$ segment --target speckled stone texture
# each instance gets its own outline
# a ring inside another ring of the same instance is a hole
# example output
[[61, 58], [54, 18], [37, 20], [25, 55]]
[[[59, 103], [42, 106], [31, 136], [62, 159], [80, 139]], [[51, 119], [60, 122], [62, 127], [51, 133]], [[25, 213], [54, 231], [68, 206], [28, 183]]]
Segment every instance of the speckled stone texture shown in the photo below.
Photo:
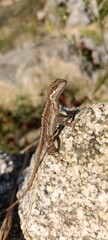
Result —
[[[65, 127], [60, 134], [60, 151], [57, 159], [47, 154], [44, 158], [35, 177], [34, 181], [31, 188], [20, 202], [19, 207], [19, 214], [21, 222], [21, 226], [25, 239], [30, 240], [87, 240], [108, 240], [108, 103], [101, 103], [99, 104], [95, 104], [87, 108], [81, 110], [75, 117], [76, 125], [74, 130], [70, 127]], [[23, 187], [26, 186], [27, 178]], [[21, 193], [21, 189], [18, 195], [19, 197]], [[32, 166], [33, 164], [33, 157], [32, 159]], [[30, 172], [31, 175], [32, 170]]]

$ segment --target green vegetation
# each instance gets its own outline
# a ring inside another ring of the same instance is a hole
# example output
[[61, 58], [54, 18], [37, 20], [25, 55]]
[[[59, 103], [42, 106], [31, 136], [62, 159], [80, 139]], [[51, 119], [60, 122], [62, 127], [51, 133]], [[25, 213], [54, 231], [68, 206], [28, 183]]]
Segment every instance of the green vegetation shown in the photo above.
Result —
[[4, 36], [4, 34], [0, 36], [0, 50], [3, 52], [7, 51], [11, 48], [13, 47], [13, 43], [12, 38], [13, 38], [12, 34], [8, 33], [10, 34], [5, 34]]
[[[101, 37], [99, 37], [104, 46], [104, 47], [107, 52], [106, 45], [104, 34], [105, 22], [105, 18], [108, 17], [108, 1], [106, 0], [94, 0], [94, 6], [90, 0], [83, 0], [85, 4], [86, 7], [91, 14], [92, 18], [92, 21], [96, 23], [97, 25], [97, 30], [98, 30], [97, 32], [95, 28], [95, 36], [99, 35]], [[89, 29], [88, 32], [88, 38], [90, 34], [91, 35], [91, 33], [89, 33]], [[91, 37], [93, 40], [94, 34]]]
[[91, 28], [91, 30], [87, 28], [83, 28], [85, 29], [81, 30], [81, 34], [85, 37], [87, 37], [93, 39], [97, 44], [101, 43], [101, 38], [102, 40], [101, 35], [101, 34], [99, 30], [100, 29], [92, 30]]
[[[101, 19], [102, 20], [105, 18], [108, 13], [108, 1], [106, 0], [97, 0], [93, 1], [87, 0], [83, 0], [85, 4], [85, 5], [91, 12], [94, 17], [94, 21], [97, 20]], [[94, 8], [95, 6], [95, 10]]]
[[17, 96], [16, 103], [16, 110], [12, 111], [3, 109], [4, 108], [0, 107], [0, 149], [4, 150], [8, 152], [19, 151], [20, 149], [25, 147], [25, 145], [21, 146], [20, 145], [19, 143], [21, 138], [25, 136], [28, 132], [37, 128], [40, 126], [40, 118], [42, 111], [42, 107], [38, 106], [37, 108], [33, 107], [29, 100], [26, 96]]
[[62, 27], [65, 26], [66, 21], [68, 16], [67, 10], [65, 5], [63, 5], [59, 6], [59, 8], [57, 10], [57, 15], [58, 15], [60, 20], [60, 24]]
[[96, 92], [100, 89], [101, 85], [103, 85], [107, 80], [108, 82], [108, 70], [107, 70], [102, 74], [101, 72], [97, 82], [96, 83], [93, 90], [93, 94], [95, 94], [95, 92]]
[[[108, 0], [95, 0], [93, 1], [94, 5], [91, 4], [93, 3], [89, 0], [83, 0], [85, 4], [85, 5], [92, 17], [92, 21], [96, 24], [96, 26], [95, 30], [88, 29], [84, 29], [82, 32], [82, 35], [90, 38], [94, 40], [99, 44], [99, 43], [103, 45], [104, 49], [106, 54], [108, 54], [108, 49], [105, 37], [105, 24], [106, 16], [108, 19]], [[97, 81], [93, 86], [92, 90], [93, 94], [93, 97], [95, 97], [95, 94], [105, 82], [108, 82], [108, 64], [104, 64], [100, 62], [99, 71], [99, 77]]]
[[20, 40], [21, 37], [34, 38], [39, 30], [36, 18], [36, 11], [42, 7], [44, 2], [43, 0], [36, 0], [38, 1], [32, 0], [19, 0], [19, 1], [12, 4], [6, 7], [0, 7], [1, 8], [0, 15], [0, 51], [3, 52], [4, 52], [10, 49], [14, 46], [16, 41]]

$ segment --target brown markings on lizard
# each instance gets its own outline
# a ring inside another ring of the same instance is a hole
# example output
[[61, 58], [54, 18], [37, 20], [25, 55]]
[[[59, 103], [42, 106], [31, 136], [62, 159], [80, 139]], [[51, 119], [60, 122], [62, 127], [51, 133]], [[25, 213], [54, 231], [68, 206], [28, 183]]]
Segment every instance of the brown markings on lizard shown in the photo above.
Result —
[[45, 106], [43, 112], [41, 120], [41, 131], [39, 143], [35, 153], [32, 159], [34, 167], [31, 168], [33, 168], [33, 172], [31, 174], [30, 178], [28, 179], [27, 186], [22, 192], [22, 193], [19, 197], [12, 205], [2, 212], [2, 213], [7, 211], [14, 207], [25, 195], [31, 187], [33, 183], [34, 178], [39, 166], [41, 161], [43, 160], [44, 156], [48, 149], [49, 149], [49, 154], [55, 156], [57, 150], [54, 144], [53, 137], [54, 132], [56, 128], [57, 123], [65, 125], [73, 126], [70, 123], [66, 122], [61, 118], [64, 117], [68, 117], [59, 113], [59, 98], [63, 91], [67, 83], [67, 81], [63, 79], [58, 79], [51, 83], [51, 84], [49, 87], [48, 92], [47, 101]]

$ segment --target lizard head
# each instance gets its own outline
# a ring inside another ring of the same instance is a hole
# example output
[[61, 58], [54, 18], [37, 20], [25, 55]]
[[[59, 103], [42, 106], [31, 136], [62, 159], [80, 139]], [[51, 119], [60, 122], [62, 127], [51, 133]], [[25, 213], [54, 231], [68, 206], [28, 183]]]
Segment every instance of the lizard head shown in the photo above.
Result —
[[48, 91], [48, 97], [49, 95], [51, 99], [57, 99], [58, 100], [64, 89], [67, 83], [67, 81], [63, 79], [58, 79], [60, 78], [57, 79], [50, 84]]

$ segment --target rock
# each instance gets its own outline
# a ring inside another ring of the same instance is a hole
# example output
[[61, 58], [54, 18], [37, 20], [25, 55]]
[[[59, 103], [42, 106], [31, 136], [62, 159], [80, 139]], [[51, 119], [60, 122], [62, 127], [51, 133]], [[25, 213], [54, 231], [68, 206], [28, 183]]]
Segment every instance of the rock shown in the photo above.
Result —
[[[80, 110], [80, 112], [76, 114], [75, 119], [76, 124], [74, 130], [70, 127], [65, 127], [60, 134], [60, 151], [57, 158], [46, 154], [38, 170], [31, 188], [20, 201], [19, 206], [19, 214], [21, 222], [21, 226], [25, 239], [29, 240], [33, 239], [42, 240], [48, 239], [49, 240], [63, 239], [68, 240], [82, 240], [86, 239], [93, 240], [108, 240], [108, 190], [107, 192], [108, 186], [108, 103], [101, 103], [99, 104], [95, 104], [87, 108]], [[26, 187], [28, 176], [23, 187]], [[21, 189], [18, 194], [18, 199], [22, 191]], [[33, 170], [30, 170], [29, 173], [30, 175]], [[32, 162], [33, 164], [33, 157]]]
[[16, 97], [20, 95], [21, 96], [26, 95], [26, 94], [25, 90], [18, 85], [7, 81], [8, 82], [6, 82], [2, 80], [0, 80], [0, 106], [5, 106], [7, 108], [11, 109], [15, 108], [16, 98]]
[[48, 0], [44, 8], [46, 10], [47, 14], [47, 19], [56, 24], [57, 26], [59, 21], [60, 21], [59, 10], [63, 10], [64, 11], [64, 15], [61, 17], [61, 20], [63, 20], [62, 18], [63, 16], [64, 17], [66, 13], [66, 17], [65, 22], [66, 23], [66, 27], [68, 26], [72, 27], [77, 26], [85, 26], [89, 23], [90, 23], [89, 17], [88, 17], [86, 12], [85, 9], [85, 5], [83, 1], [84, 0], [67, 0], [69, 1], [63, 0], [58, 0], [51, 2], [53, 1]]
[[87, 50], [91, 51], [92, 55], [92, 60], [94, 64], [97, 64], [101, 66], [107, 66], [108, 62], [108, 54], [106, 50], [105, 49], [104, 45], [100, 44], [97, 45], [97, 44], [94, 40], [87, 37], [85, 38], [86, 37], [81, 37], [78, 41], [78, 45], [80, 49], [83, 48], [87, 49]]
[[41, 11], [37, 11], [36, 16], [37, 20], [40, 21], [44, 21], [46, 16], [46, 11], [44, 10], [39, 10]]
[[1, 8], [2, 7], [6, 7], [11, 5], [21, 0], [1, 0], [0, 3]]
[[[19, 153], [14, 154], [16, 153], [11, 154], [4, 152], [0, 150], [0, 239], [3, 239], [6, 233], [7, 235], [7, 239], [12, 240], [24, 240], [20, 226], [19, 219], [17, 213], [17, 208], [14, 212], [13, 217], [12, 214], [12, 211], [9, 215], [9, 218], [7, 217], [3, 214], [1, 214], [1, 211], [5, 210], [9, 205], [10, 203], [10, 201], [13, 195], [13, 192], [15, 192], [16, 180], [18, 172], [18, 170], [21, 170], [22, 164], [22, 163], [24, 160], [24, 155], [22, 155]], [[11, 229], [8, 237], [8, 227], [6, 226], [10, 226], [11, 227]], [[10, 223], [11, 215], [12, 217], [12, 224], [12, 228], [11, 226], [11, 221]], [[2, 230], [1, 228], [2, 225]]]
[[75, 26], [73, 25], [80, 26], [78, 25], [82, 26], [86, 26], [89, 22], [90, 24], [90, 21], [85, 11], [85, 7], [84, 2], [83, 0], [70, 0], [68, 1], [67, 2], [67, 11], [69, 15], [69, 17], [68, 17], [66, 25], [69, 26]]
[[70, 52], [70, 44], [67, 40], [63, 38], [56, 37], [45, 41], [38, 46], [37, 46], [32, 42], [27, 43], [23, 46], [15, 49], [9, 52], [4, 55], [0, 53], [0, 81], [1, 91], [0, 89], [1, 96], [0, 100], [1, 104], [8, 106], [14, 102], [17, 95], [25, 95], [29, 96], [34, 105], [36, 106], [41, 105], [45, 95], [45, 91], [47, 87], [54, 79], [58, 78], [66, 78], [74, 88], [79, 90], [83, 89], [87, 87], [87, 81], [83, 74], [81, 70], [79, 61], [74, 52], [74, 47], [72, 47]]

